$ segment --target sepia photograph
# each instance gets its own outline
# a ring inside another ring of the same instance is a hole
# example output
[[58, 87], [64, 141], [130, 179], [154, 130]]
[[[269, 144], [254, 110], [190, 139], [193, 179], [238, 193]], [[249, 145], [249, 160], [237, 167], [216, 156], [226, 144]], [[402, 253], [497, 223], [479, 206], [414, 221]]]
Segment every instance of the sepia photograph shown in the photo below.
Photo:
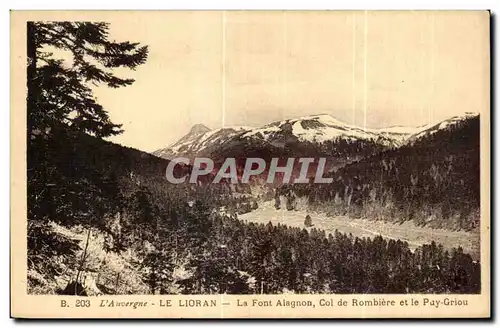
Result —
[[489, 317], [490, 268], [489, 167], [490, 153], [490, 13], [486, 11], [56, 11], [12, 11], [11, 15], [12, 41], [12, 122], [12, 240], [19, 248], [12, 249], [12, 299], [19, 315], [40, 317], [43, 306], [30, 309], [20, 306], [21, 299], [45, 303], [47, 316], [86, 316], [109, 317], [193, 317], [193, 311], [214, 311], [201, 317], [421, 317]]

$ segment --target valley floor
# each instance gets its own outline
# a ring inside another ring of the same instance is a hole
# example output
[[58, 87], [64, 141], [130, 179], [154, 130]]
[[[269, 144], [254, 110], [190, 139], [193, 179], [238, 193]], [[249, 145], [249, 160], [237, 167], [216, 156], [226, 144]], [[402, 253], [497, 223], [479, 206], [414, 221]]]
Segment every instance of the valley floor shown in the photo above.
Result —
[[394, 239], [408, 242], [409, 246], [412, 250], [424, 244], [430, 244], [433, 240], [438, 244], [442, 244], [446, 249], [450, 249], [461, 246], [465, 253], [469, 253], [475, 260], [480, 261], [480, 237], [479, 232], [453, 231], [416, 226], [413, 222], [408, 221], [401, 224], [379, 221], [374, 221], [366, 219], [353, 219], [345, 216], [329, 217], [325, 214], [304, 210], [287, 211], [286, 209], [275, 210], [274, 205], [274, 201], [259, 204], [259, 209], [238, 216], [240, 220], [266, 224], [270, 222], [274, 225], [283, 224], [295, 227], [300, 227], [304, 228], [304, 222], [306, 215], [310, 215], [314, 226], [308, 229], [316, 228], [333, 234], [337, 228], [342, 233], [351, 233], [355, 237], [368, 237], [372, 238], [379, 235], [385, 238]]

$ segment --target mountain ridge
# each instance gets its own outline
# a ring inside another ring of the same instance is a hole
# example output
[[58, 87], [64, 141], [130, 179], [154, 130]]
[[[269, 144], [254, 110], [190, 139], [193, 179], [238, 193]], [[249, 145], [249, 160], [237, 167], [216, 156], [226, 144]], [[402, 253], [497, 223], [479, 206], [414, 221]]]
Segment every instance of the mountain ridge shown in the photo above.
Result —
[[260, 127], [231, 126], [215, 129], [211, 129], [200, 123], [193, 126], [188, 133], [177, 141], [168, 146], [152, 152], [153, 155], [167, 159], [178, 157], [184, 157], [209, 156], [215, 153], [222, 156], [224, 151], [240, 147], [245, 148], [257, 146], [261, 148], [281, 148], [292, 145], [322, 149], [326, 143], [333, 143], [343, 141], [350, 143], [355, 142], [371, 142], [383, 148], [398, 148], [409, 142], [413, 142], [427, 134], [432, 133], [451, 124], [455, 124], [466, 118], [478, 114], [470, 113], [460, 116], [455, 116], [439, 122], [413, 127], [409, 127], [400, 125], [383, 128], [365, 128], [346, 123], [328, 114], [317, 114], [298, 117], [269, 123]]
[[480, 116], [472, 114], [453, 118], [434, 125], [416, 139], [398, 148], [379, 153], [348, 164], [329, 175], [334, 181], [329, 184], [296, 184], [283, 187], [280, 193], [288, 196], [292, 204], [291, 209], [296, 198], [307, 197], [308, 204], [313, 208], [328, 212], [333, 216], [340, 215], [377, 220], [400, 222], [411, 220], [419, 225], [456, 230], [466, 230], [477, 231], [480, 223], [480, 154], [479, 150], [480, 136]]

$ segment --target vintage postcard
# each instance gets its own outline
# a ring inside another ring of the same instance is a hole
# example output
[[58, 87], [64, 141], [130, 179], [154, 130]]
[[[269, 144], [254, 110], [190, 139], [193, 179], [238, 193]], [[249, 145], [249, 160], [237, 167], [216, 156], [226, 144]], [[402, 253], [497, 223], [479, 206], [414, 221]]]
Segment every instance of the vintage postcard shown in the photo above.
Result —
[[490, 308], [490, 11], [11, 11], [11, 168], [11, 317], [18, 318], [489, 318]]

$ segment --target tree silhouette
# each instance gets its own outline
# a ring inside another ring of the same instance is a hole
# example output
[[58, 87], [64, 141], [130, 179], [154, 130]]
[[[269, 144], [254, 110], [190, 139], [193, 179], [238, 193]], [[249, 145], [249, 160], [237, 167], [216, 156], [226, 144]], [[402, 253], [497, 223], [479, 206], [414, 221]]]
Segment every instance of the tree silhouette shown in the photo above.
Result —
[[[109, 192], [114, 183], [106, 178], [101, 178], [87, 169], [88, 161], [87, 156], [81, 160], [74, 157], [64, 158], [65, 154], [73, 153], [76, 142], [73, 135], [64, 131], [76, 133], [86, 133], [100, 138], [121, 133], [120, 126], [111, 122], [105, 109], [97, 103], [90, 86], [102, 83], [114, 88], [132, 84], [134, 80], [115, 76], [111, 70], [122, 66], [133, 70], [147, 60], [148, 48], [137, 43], [108, 41], [109, 24], [101, 22], [27, 22], [27, 85], [28, 89], [27, 104], [27, 156], [28, 198], [31, 217], [44, 216], [55, 217], [61, 215], [56, 210], [61, 207], [54, 204], [63, 196], [72, 199], [60, 201], [63, 205], [70, 203], [81, 209], [96, 207], [80, 197], [85, 188], [95, 190], [101, 194]], [[97, 198], [96, 192], [86, 192], [90, 198]]]
[[312, 220], [310, 216], [311, 215], [306, 215], [305, 219], [304, 224], [306, 227], [311, 227], [312, 225]]
[[[110, 87], [115, 88], [129, 85], [133, 83], [133, 79], [118, 77], [112, 73], [112, 68], [125, 67], [133, 70], [138, 66], [146, 62], [148, 54], [148, 47], [127, 41], [123, 42], [115, 42], [109, 41], [109, 24], [104, 22], [27, 22], [27, 50], [28, 64], [27, 68], [28, 90], [27, 110], [28, 114], [28, 141], [35, 135], [43, 133], [55, 123], [63, 123], [77, 130], [92, 134], [98, 137], [104, 137], [121, 133], [120, 126], [111, 122], [107, 113], [101, 105], [97, 103], [89, 85], [103, 83]], [[71, 60], [65, 60], [56, 57], [55, 52], [61, 57], [63, 52], [69, 52]]]
[[107, 112], [96, 100], [91, 87], [102, 84], [115, 88], [132, 84], [134, 79], [116, 77], [112, 70], [116, 68], [128, 68], [133, 70], [147, 60], [148, 48], [128, 41], [116, 42], [109, 40], [109, 24], [101, 22], [27, 22], [27, 164], [29, 237], [27, 243], [33, 247], [30, 251], [30, 266], [38, 266], [42, 272], [50, 269], [43, 246], [49, 240], [54, 241], [51, 245], [56, 255], [68, 255], [72, 253], [67, 241], [57, 238], [51, 238], [49, 229], [42, 229], [51, 219], [69, 226], [78, 221], [89, 229], [94, 227], [103, 228], [105, 224], [104, 216], [112, 214], [119, 206], [119, 190], [115, 173], [109, 169], [105, 170], [95, 161], [96, 149], [106, 152], [106, 143], [95, 144], [96, 140], [121, 133], [120, 126], [111, 122]]

